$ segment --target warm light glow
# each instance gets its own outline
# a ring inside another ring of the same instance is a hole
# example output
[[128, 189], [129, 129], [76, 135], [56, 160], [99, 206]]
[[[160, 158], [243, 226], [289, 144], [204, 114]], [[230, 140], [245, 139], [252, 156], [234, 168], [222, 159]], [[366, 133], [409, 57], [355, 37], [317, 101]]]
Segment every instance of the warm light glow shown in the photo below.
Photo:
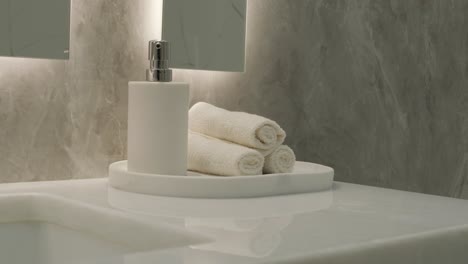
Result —
[[[6, 57], [5, 57], [0, 57], [0, 82], [4, 78], [11, 78], [13, 73], [17, 74], [25, 73], [38, 70], [38, 69], [51, 67], [53, 65], [61, 65], [65, 63], [65, 60], [54, 60], [31, 58]], [[0, 87], [0, 89], [3, 88], [5, 87]]]
[[240, 72], [232, 72], [212, 71], [194, 70], [178, 69], [174, 69], [174, 80], [177, 81], [186, 82], [191, 84], [191, 90], [203, 90], [215, 88], [218, 93], [223, 94], [228, 94], [233, 92], [229, 85], [224, 85], [227, 83], [235, 83], [239, 80], [240, 76], [244, 74]]
[[147, 41], [155, 39], [160, 40], [162, 36], [162, 27], [163, 5], [163, 0], [146, 0], [145, 3], [146, 8], [145, 21], [144, 26], [145, 24], [145, 41]]

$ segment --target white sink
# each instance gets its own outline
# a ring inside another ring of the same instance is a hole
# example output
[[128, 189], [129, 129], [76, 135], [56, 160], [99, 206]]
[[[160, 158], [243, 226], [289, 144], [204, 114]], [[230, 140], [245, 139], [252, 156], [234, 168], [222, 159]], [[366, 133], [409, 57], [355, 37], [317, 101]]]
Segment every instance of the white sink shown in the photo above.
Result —
[[204, 237], [170, 226], [157, 224], [117, 211], [45, 194], [10, 194], [8, 195], [0, 195], [0, 249], [1, 263], [16, 264], [57, 264], [80, 263], [97, 263], [101, 264], [114, 263], [124, 255], [141, 252], [155, 251], [164, 249], [182, 247], [207, 242]]

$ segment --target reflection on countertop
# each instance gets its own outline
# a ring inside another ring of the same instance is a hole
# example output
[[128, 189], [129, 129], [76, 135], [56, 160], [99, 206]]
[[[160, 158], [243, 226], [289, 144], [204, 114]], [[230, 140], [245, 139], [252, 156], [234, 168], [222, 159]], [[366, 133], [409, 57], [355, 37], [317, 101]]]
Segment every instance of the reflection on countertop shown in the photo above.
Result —
[[215, 242], [208, 244], [192, 246], [191, 248], [204, 251], [211, 251], [248, 257], [261, 258], [271, 255], [281, 243], [283, 230], [288, 227], [293, 220], [295, 214], [316, 212], [328, 208], [333, 204], [333, 191], [328, 191], [306, 194], [259, 198], [237, 199], [227, 199], [223, 200], [213, 199], [198, 199], [152, 196], [125, 192], [109, 187], [108, 192], [109, 204], [116, 208], [131, 212], [145, 214], [161, 218], [172, 223], [185, 226], [188, 230], [198, 232], [213, 238]]

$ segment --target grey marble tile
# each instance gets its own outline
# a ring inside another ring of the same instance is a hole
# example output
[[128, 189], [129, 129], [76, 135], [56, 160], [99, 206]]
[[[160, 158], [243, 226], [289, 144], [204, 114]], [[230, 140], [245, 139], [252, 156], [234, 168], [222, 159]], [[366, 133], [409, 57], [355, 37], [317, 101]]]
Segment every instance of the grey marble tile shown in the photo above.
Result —
[[96, 177], [106, 176], [108, 163], [125, 158], [126, 148], [126, 129], [127, 81], [132, 80], [141, 80], [144, 76], [146, 56], [146, 42], [142, 15], [145, 9], [145, 1], [134, 1], [87, 0], [73, 2], [72, 13], [70, 61], [57, 61], [11, 58], [0, 58], [0, 182], [6, 182]]
[[468, 150], [468, 82], [467, 78], [468, 66], [467, 1], [371, 1], [261, 0], [248, 2], [247, 69], [245, 74], [177, 72], [177, 79], [191, 81], [193, 85], [193, 102], [203, 100], [234, 110], [238, 109], [268, 116], [278, 121], [290, 135], [287, 141], [296, 151], [299, 159], [327, 164], [336, 168], [336, 180], [435, 194], [466, 198], [463, 189], [468, 177], [466, 162]]
[[[295, 150], [299, 159], [326, 164], [335, 168], [337, 180], [448, 196], [468, 198], [468, 39], [467, 26], [468, 2], [463, 0], [448, 1], [360, 0], [248, 0], [246, 73], [203, 72], [179, 70], [175, 72], [177, 80], [190, 81], [192, 86], [192, 103], [203, 100], [229, 109], [246, 111], [267, 116], [278, 121], [289, 134], [287, 141]], [[72, 55], [70, 63], [0, 59], [0, 182], [105, 176], [108, 163], [125, 157], [127, 81], [141, 79], [146, 63], [141, 14], [144, 8], [133, 1], [74, 1], [72, 24]]]

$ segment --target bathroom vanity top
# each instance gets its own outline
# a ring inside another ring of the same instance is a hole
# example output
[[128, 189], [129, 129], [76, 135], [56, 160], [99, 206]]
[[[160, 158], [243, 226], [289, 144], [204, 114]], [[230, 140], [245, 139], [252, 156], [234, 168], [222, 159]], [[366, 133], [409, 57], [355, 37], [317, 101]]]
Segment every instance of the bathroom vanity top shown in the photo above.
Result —
[[392, 190], [344, 183], [335, 183], [332, 191], [266, 198], [217, 200], [158, 197], [127, 193], [108, 187], [107, 179], [82, 180], [30, 183], [0, 184], [0, 194], [44, 193], [111, 210], [115, 210], [165, 226], [169, 224], [210, 238], [213, 242], [194, 244], [189, 246], [123, 256], [109, 260], [98, 259], [87, 264], [115, 263], [136, 264], [163, 263], [167, 264], [262, 263], [329, 263], [333, 264], [374, 263], [422, 263], [468, 263], [468, 201]]

